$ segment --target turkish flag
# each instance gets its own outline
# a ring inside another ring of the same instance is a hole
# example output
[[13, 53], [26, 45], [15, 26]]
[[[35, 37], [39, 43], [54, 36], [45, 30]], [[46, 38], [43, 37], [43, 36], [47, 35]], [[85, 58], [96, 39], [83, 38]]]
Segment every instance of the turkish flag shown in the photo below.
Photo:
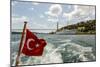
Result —
[[38, 39], [38, 37], [33, 33], [27, 29], [26, 30], [26, 36], [24, 44], [22, 48], [22, 53], [28, 56], [41, 56], [43, 53], [44, 48], [46, 45], [46, 41], [43, 39]]

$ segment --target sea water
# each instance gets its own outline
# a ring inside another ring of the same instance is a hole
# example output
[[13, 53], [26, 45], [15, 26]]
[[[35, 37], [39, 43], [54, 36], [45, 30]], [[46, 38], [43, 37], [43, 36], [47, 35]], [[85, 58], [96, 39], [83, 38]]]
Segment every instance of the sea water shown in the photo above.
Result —
[[[45, 48], [42, 56], [31, 56], [31, 57], [23, 55], [22, 53], [20, 56], [19, 62], [20, 61], [19, 65], [28, 65], [43, 64], [59, 63], [72, 63], [90, 61], [95, 61], [96, 59], [96, 44], [95, 35], [64, 35], [48, 34], [35, 34], [40, 38], [44, 38], [46, 40], [47, 44]], [[15, 65], [15, 61], [17, 56], [18, 49], [21, 37], [21, 34], [11, 34], [11, 65], [13, 66]]]

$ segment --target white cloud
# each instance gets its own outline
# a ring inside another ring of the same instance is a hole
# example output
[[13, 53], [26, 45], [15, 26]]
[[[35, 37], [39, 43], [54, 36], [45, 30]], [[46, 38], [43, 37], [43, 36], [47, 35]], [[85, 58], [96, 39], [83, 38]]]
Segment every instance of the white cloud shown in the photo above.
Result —
[[27, 16], [21, 16], [15, 15], [13, 16], [12, 17], [12, 29], [23, 29], [24, 21], [27, 21], [28, 23], [29, 19]]
[[12, 1], [11, 4], [13, 6], [17, 4], [19, 2], [15, 1]]
[[[12, 18], [12, 29], [22, 29], [24, 24], [23, 22], [26, 21], [28, 22], [27, 27], [31, 29], [39, 29], [43, 28], [44, 29], [48, 28], [47, 25], [38, 23], [39, 22], [34, 22], [34, 20], [33, 20], [30, 22], [29, 23], [30, 19], [26, 16], [21, 16], [13, 15]], [[33, 21], [33, 22], [32, 23], [32, 21]]]
[[53, 5], [51, 5], [49, 9], [50, 10], [44, 13], [51, 16], [53, 16], [57, 17], [58, 16], [62, 13], [62, 9], [61, 5], [57, 4]]
[[13, 6], [14, 4], [12, 1], [11, 5]]
[[74, 10], [68, 13], [63, 13], [63, 17], [67, 17], [70, 21], [72, 18], [73, 14], [77, 13], [78, 9], [78, 6], [76, 4], [74, 7]]
[[32, 8], [28, 8], [31, 10], [34, 10], [33, 6]]
[[95, 15], [95, 7], [93, 6], [88, 6], [78, 5], [80, 6], [76, 5], [75, 4], [74, 9], [72, 12], [68, 13], [63, 13], [63, 17], [65, 17], [69, 19], [69, 21], [73, 19], [76, 19], [74, 18], [81, 20], [79, 19], [85, 20], [87, 18], [91, 18], [91, 15]]
[[32, 22], [28, 24], [28, 28], [33, 29], [46, 29], [48, 27], [44, 24], [40, 24], [37, 22]]
[[18, 23], [26, 21], [29, 21], [28, 17], [24, 16], [18, 17], [20, 16], [12, 16], [12, 23]]
[[40, 18], [44, 18], [44, 15], [40, 15]]
[[12, 18], [17, 17], [18, 17], [18, 14], [12, 14]]
[[48, 17], [48, 21], [53, 22], [57, 22], [58, 20], [59, 19], [49, 18]]
[[36, 2], [32, 2], [33, 5], [38, 5], [40, 4]]
[[22, 16], [21, 19], [27, 21], [29, 20], [28, 17], [24, 16]]
[[93, 19], [92, 18], [93, 15], [94, 17], [96, 16], [92, 14], [95, 14], [95, 7], [93, 6], [78, 6], [78, 10], [76, 14], [73, 15], [73, 17], [78, 18], [84, 20], [87, 18]]

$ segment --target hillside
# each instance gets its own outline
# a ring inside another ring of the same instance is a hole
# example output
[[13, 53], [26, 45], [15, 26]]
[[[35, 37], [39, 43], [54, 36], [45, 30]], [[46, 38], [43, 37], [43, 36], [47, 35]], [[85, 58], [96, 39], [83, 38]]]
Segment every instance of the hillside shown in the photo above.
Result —
[[53, 34], [59, 32], [65, 32], [66, 30], [75, 31], [75, 34], [95, 34], [96, 32], [96, 20], [90, 20], [86, 21], [79, 22], [76, 24], [68, 25], [63, 27], [59, 29], [54, 32], [51, 32], [51, 34]]

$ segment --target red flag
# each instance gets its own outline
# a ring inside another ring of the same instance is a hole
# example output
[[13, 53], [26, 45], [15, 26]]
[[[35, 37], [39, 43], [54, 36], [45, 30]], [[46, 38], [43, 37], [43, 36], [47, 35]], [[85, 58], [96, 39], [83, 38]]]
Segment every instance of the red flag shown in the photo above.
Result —
[[46, 41], [43, 39], [38, 39], [38, 37], [27, 29], [26, 30], [26, 36], [23, 48], [22, 49], [22, 53], [28, 56], [41, 56], [43, 53], [44, 48], [46, 45]]

